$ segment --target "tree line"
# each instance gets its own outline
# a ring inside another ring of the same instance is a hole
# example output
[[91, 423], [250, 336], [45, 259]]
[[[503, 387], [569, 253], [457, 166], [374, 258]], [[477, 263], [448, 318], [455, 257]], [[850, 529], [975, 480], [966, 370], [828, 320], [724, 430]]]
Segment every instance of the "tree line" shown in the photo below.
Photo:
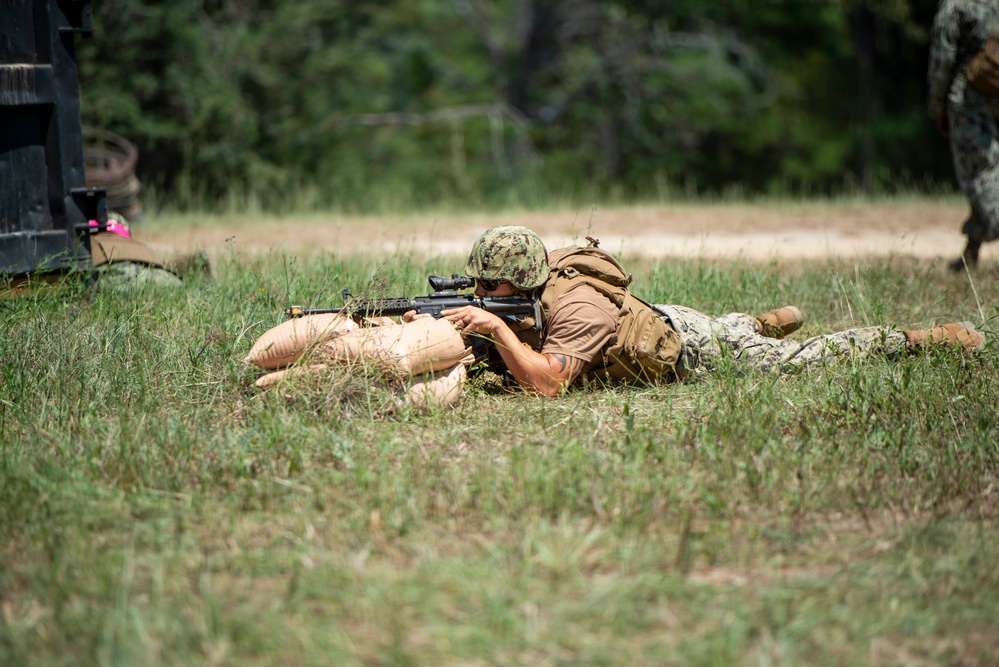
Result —
[[368, 209], [388, 199], [403, 205], [549, 200], [554, 196], [641, 197], [670, 193], [819, 194], [851, 190], [882, 192], [915, 187], [950, 187], [953, 177], [947, 147], [925, 115], [927, 46], [936, 0], [484, 0], [172, 0], [105, 0], [94, 3], [95, 34], [79, 43], [82, 122], [126, 136], [140, 147], [140, 176], [167, 198], [198, 193], [206, 202], [235, 192], [250, 193], [264, 206], [308, 205]]

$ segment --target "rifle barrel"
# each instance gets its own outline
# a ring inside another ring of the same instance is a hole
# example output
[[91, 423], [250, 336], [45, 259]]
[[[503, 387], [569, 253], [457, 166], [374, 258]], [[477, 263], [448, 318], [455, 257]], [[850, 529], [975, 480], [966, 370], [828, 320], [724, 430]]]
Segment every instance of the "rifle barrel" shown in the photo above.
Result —
[[300, 306], [292, 306], [285, 310], [286, 317], [293, 318], [311, 315], [345, 313], [351, 316], [371, 317], [376, 316], [400, 316], [409, 311], [431, 315], [438, 319], [442, 311], [470, 305], [492, 312], [502, 317], [506, 315], [522, 315], [534, 317], [536, 328], [540, 329], [540, 310], [537, 302], [518, 296], [478, 298], [472, 294], [460, 294], [453, 291], [415, 298], [399, 297], [379, 299], [352, 299], [345, 306], [338, 308], [311, 309]]

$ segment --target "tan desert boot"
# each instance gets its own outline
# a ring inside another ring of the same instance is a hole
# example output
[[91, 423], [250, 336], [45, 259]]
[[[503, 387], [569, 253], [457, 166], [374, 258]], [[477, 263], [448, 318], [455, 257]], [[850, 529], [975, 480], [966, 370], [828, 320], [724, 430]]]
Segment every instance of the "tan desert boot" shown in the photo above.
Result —
[[804, 316], [796, 306], [784, 306], [756, 316], [759, 333], [765, 337], [782, 338], [799, 329], [804, 324]]
[[981, 349], [985, 343], [985, 336], [976, 330], [972, 322], [957, 322], [944, 324], [930, 329], [918, 330], [904, 330], [910, 350], [923, 349], [934, 344], [943, 344], [953, 346], [959, 346], [971, 351]]

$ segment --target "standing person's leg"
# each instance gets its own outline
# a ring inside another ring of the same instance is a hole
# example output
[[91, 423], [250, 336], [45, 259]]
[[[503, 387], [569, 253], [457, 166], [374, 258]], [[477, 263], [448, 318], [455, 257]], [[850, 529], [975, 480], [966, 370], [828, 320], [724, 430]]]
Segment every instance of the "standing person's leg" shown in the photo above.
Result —
[[979, 216], [976, 211], [972, 210], [962, 226], [961, 231], [967, 238], [967, 242], [965, 248], [959, 257], [948, 265], [952, 271], [962, 271], [965, 267], [972, 268], [978, 267], [979, 254], [982, 243], [980, 236], [986, 227]]
[[961, 271], [966, 263], [969, 268], [977, 265], [981, 244], [999, 238], [999, 121], [999, 104], [977, 99], [966, 99], [966, 105], [953, 108], [950, 114], [950, 142], [955, 171], [959, 185], [969, 200], [971, 211], [961, 230], [967, 237], [967, 244], [960, 258], [950, 264], [951, 269]]

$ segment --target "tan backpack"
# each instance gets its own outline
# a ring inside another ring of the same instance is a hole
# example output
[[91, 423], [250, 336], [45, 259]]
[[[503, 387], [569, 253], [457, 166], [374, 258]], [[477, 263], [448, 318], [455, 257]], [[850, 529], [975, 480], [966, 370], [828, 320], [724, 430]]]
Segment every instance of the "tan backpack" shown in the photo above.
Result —
[[620, 310], [615, 338], [604, 352], [604, 367], [589, 371], [588, 376], [596, 379], [640, 383], [653, 383], [663, 380], [672, 380], [685, 375], [680, 360], [682, 345], [679, 335], [649, 304], [630, 293], [628, 289], [632, 279], [613, 256], [598, 247], [599, 241], [588, 236], [589, 245], [585, 247], [574, 246], [549, 252], [551, 273], [541, 298], [542, 311], [547, 314], [560, 295], [581, 283], [589, 285], [612, 301]]
[[982, 49], [974, 56], [964, 70], [969, 84], [984, 95], [992, 97], [999, 96], [999, 32], [989, 38]]

